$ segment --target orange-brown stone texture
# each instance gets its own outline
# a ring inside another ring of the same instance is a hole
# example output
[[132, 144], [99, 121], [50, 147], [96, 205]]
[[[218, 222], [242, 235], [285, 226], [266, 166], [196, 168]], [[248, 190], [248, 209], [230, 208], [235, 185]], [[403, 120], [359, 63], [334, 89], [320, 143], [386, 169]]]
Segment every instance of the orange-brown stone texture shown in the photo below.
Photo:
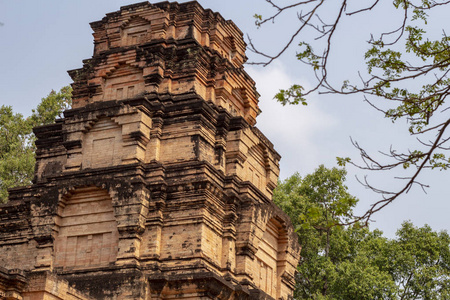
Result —
[[294, 288], [294, 274], [301, 250], [288, 217], [273, 204], [272, 195], [279, 173], [279, 156], [268, 139], [254, 126], [259, 112], [256, 85], [244, 70], [245, 45], [241, 31], [230, 21], [194, 2], [180, 4], [165, 2], [154, 4], [143, 2], [123, 7], [92, 24], [95, 45], [93, 57], [83, 61], [83, 68], [69, 71], [73, 81], [73, 106], [57, 123], [33, 129], [37, 137], [36, 170], [33, 186], [11, 189], [9, 202], [0, 206], [0, 299], [290, 299]]

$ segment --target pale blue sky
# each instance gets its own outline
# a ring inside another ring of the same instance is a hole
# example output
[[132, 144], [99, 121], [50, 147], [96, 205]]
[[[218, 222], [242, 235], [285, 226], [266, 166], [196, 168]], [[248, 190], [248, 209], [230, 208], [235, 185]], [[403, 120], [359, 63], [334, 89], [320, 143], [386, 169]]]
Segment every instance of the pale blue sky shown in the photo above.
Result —
[[[392, 124], [363, 102], [360, 97], [346, 98], [335, 96], [313, 96], [308, 107], [282, 107], [271, 99], [279, 88], [286, 88], [294, 82], [309, 86], [314, 79], [306, 72], [306, 68], [294, 59], [295, 49], [291, 50], [274, 64], [266, 68], [246, 66], [247, 70], [256, 81], [261, 96], [260, 103], [263, 112], [258, 118], [258, 126], [268, 137], [282, 156], [280, 177], [285, 178], [295, 172], [306, 174], [322, 163], [329, 167], [335, 166], [335, 156], [349, 156], [357, 159], [358, 153], [350, 144], [350, 136], [372, 151], [382, 150], [387, 151], [392, 143], [404, 149], [410, 140], [405, 134], [405, 124]], [[117, 0], [51, 0], [0, 0], [0, 22], [5, 23], [0, 28], [0, 104], [12, 105], [15, 110], [27, 115], [51, 89], [57, 89], [72, 82], [65, 71], [81, 67], [82, 60], [91, 57], [93, 49], [92, 38], [89, 22], [100, 20], [104, 15], [132, 2]], [[429, 224], [436, 230], [450, 228], [448, 213], [450, 209], [446, 186], [450, 179], [449, 172], [432, 171], [420, 178], [433, 186], [426, 195], [417, 187], [374, 217], [377, 226], [391, 237], [404, 219], [410, 219], [417, 225]], [[201, 0], [201, 6], [220, 12], [226, 19], [231, 19], [264, 50], [274, 53], [294, 30], [297, 21], [294, 14], [278, 19], [275, 25], [256, 30], [252, 16], [257, 13], [269, 15], [268, 7], [264, 0], [237, 1]], [[358, 64], [363, 70], [362, 55], [365, 44], [360, 42], [369, 39], [368, 26], [379, 24], [380, 16], [365, 15], [351, 19], [343, 23], [342, 34], [334, 41], [338, 47], [334, 55], [335, 61], [331, 66], [332, 75], [338, 78], [355, 76]], [[361, 211], [378, 197], [361, 187], [354, 178], [355, 174], [364, 175], [349, 167], [348, 184], [352, 193], [359, 197], [361, 204], [358, 210]], [[385, 187], [396, 186], [391, 176], [384, 174], [369, 175], [369, 178]], [[248, 51], [249, 60], [258, 59]], [[378, 11], [382, 16], [386, 19], [383, 11]]]

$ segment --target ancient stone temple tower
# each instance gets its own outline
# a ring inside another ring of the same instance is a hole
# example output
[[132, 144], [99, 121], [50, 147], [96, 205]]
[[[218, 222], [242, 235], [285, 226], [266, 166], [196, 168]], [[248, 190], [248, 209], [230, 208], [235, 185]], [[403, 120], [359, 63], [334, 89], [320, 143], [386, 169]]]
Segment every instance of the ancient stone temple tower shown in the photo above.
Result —
[[245, 48], [241, 31], [230, 21], [194, 2], [152, 4], [144, 2], [122, 7], [119, 11], [107, 14], [101, 21], [91, 23], [94, 33], [94, 56], [82, 62], [84, 67], [68, 72], [73, 80], [73, 106], [54, 124], [35, 128], [37, 151], [34, 185], [11, 190], [9, 202], [0, 207], [0, 299], [290, 299], [293, 290], [295, 269], [300, 249], [290, 221], [270, 200], [279, 174], [279, 156], [268, 139], [254, 126], [258, 112], [258, 96], [253, 81], [244, 70]]

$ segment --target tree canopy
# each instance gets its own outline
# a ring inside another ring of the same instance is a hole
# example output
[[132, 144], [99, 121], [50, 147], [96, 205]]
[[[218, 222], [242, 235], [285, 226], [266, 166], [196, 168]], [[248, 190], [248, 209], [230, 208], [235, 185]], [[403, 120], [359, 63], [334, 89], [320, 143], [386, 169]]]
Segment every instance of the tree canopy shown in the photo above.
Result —
[[338, 225], [351, 215], [358, 200], [349, 194], [345, 185], [345, 170], [336, 168], [328, 169], [321, 165], [315, 172], [302, 178], [299, 174], [295, 174], [279, 184], [274, 194], [274, 200], [291, 218], [302, 246], [301, 259], [298, 266], [297, 283], [294, 299], [448, 299], [450, 291], [450, 237], [446, 231], [434, 232], [429, 226], [417, 227], [410, 222], [404, 222], [396, 234], [396, 238], [388, 239], [378, 230], [371, 230], [366, 226], [361, 226], [357, 223], [350, 226]]
[[[446, 114], [449, 107], [446, 103], [446, 99], [450, 92], [448, 75], [450, 63], [450, 40], [443, 28], [428, 26], [434, 14], [445, 7], [450, 1], [440, 0], [393, 0], [390, 8], [385, 2], [377, 0], [366, 2], [348, 0], [328, 1], [319, 0], [295, 1], [285, 5], [279, 5], [277, 0], [265, 0], [274, 10], [273, 15], [263, 16], [256, 13], [255, 18], [257, 27], [264, 27], [293, 10], [297, 11], [298, 22], [292, 22], [292, 35], [276, 54], [268, 54], [256, 47], [253, 41], [249, 39], [250, 49], [263, 57], [263, 61], [253, 63], [266, 66], [278, 58], [291, 47], [298, 45], [296, 57], [299, 61], [308, 66], [316, 79], [316, 83], [309, 89], [299, 83], [280, 91], [275, 97], [281, 104], [307, 104], [308, 96], [316, 92], [328, 94], [359, 95], [375, 109], [393, 122], [404, 120], [408, 123], [408, 135], [416, 136], [419, 144], [409, 145], [410, 149], [406, 151], [400, 151], [393, 147], [383, 153], [385, 159], [381, 160], [354, 141], [354, 145], [359, 151], [362, 159], [359, 163], [347, 157], [338, 158], [338, 162], [341, 166], [352, 164], [362, 169], [379, 171], [383, 170], [406, 169], [410, 174], [401, 178], [405, 184], [397, 190], [384, 190], [373, 186], [364, 179], [362, 183], [381, 195], [381, 199], [372, 206], [359, 220], [369, 221], [371, 215], [393, 201], [400, 195], [410, 190], [413, 185], [426, 186], [418, 181], [419, 174], [426, 168], [444, 170], [450, 166], [449, 142], [450, 138], [449, 131], [450, 118]], [[383, 9], [383, 16], [393, 14], [395, 18], [379, 20], [377, 26], [386, 25], [391, 27], [380, 32], [379, 28], [373, 28], [373, 32], [367, 32], [367, 51], [360, 54], [366, 65], [366, 70], [354, 69], [358, 81], [339, 78], [338, 82], [329, 78], [339, 72], [333, 69], [333, 54], [339, 43], [338, 38], [344, 22], [361, 15], [369, 15], [379, 8]], [[384, 99], [384, 102], [373, 101], [378, 98]]]
[[62, 87], [59, 92], [51, 91], [47, 97], [42, 98], [36, 109], [33, 109], [31, 115], [25, 118], [23, 115], [14, 112], [11, 106], [0, 105], [0, 203], [6, 201], [8, 194], [7, 189], [18, 186], [31, 184], [34, 175], [35, 159], [35, 147], [34, 143], [35, 139], [33, 132], [33, 127], [53, 123], [57, 117], [61, 117], [61, 113], [71, 105], [71, 94], [72, 90], [70, 86]]

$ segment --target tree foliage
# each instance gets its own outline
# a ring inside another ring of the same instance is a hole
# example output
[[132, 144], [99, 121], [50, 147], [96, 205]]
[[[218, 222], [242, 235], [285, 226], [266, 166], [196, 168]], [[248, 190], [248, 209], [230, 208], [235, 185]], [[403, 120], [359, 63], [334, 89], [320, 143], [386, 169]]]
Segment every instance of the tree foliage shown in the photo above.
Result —
[[[397, 168], [409, 169], [410, 174], [400, 179], [406, 180], [402, 188], [393, 191], [381, 190], [363, 180], [363, 184], [381, 194], [381, 200], [375, 203], [360, 219], [368, 221], [371, 215], [393, 201], [400, 195], [410, 190], [413, 185], [425, 186], [417, 180], [419, 174], [426, 168], [445, 170], [450, 166], [449, 144], [450, 140], [449, 129], [450, 119], [446, 114], [450, 107], [446, 103], [446, 99], [450, 94], [450, 79], [448, 75], [450, 63], [450, 39], [442, 28], [427, 27], [430, 15], [444, 8], [450, 1], [442, 0], [393, 0], [390, 12], [384, 1], [374, 0], [370, 2], [353, 0], [326, 1], [320, 0], [295, 1], [284, 6], [277, 4], [277, 0], [265, 0], [275, 11], [270, 16], [255, 15], [256, 26], [261, 27], [280, 19], [289, 11], [297, 10], [298, 22], [293, 22], [292, 35], [276, 54], [268, 54], [257, 48], [249, 38], [250, 49], [262, 56], [264, 60], [255, 64], [267, 65], [277, 59], [290, 47], [298, 45], [297, 60], [309, 66], [318, 82], [309, 90], [300, 84], [295, 84], [288, 88], [282, 90], [274, 97], [283, 104], [306, 104], [308, 95], [315, 92], [350, 95], [357, 94], [392, 121], [405, 120], [409, 124], [408, 134], [417, 136], [419, 144], [404, 152], [391, 148], [385, 155], [386, 160], [380, 161], [364, 149], [355, 141], [354, 144], [361, 154], [362, 162], [357, 164], [349, 158], [341, 158], [337, 161], [343, 166], [349, 163], [366, 170], [391, 170]], [[368, 15], [377, 9], [383, 9], [383, 14], [396, 16], [388, 21], [384, 19], [377, 22], [381, 25], [391, 24], [391, 28], [381, 32], [376, 28], [367, 33], [368, 50], [361, 54], [367, 66], [366, 70], [354, 70], [360, 80], [356, 83], [345, 78], [340, 78], [338, 85], [331, 78], [330, 74], [337, 74], [336, 70], [331, 69], [333, 53], [339, 43], [339, 34], [351, 34], [351, 32], [340, 33], [344, 21], [350, 21], [357, 15]], [[377, 98], [386, 99], [383, 103], [372, 101]]]
[[31, 134], [32, 130], [31, 124], [20, 114], [14, 113], [11, 106], [1, 106], [0, 109], [0, 200], [6, 201], [7, 195], [7, 188], [30, 183], [32, 178], [34, 167], [34, 148]]
[[448, 299], [450, 290], [450, 238], [447, 232], [435, 232], [427, 225], [421, 228], [416, 227], [410, 222], [404, 222], [397, 232], [395, 239], [389, 239], [383, 236], [380, 230], [372, 230], [358, 223], [348, 226], [339, 225], [352, 215], [352, 211], [358, 200], [349, 194], [345, 185], [345, 170], [336, 168], [330, 169], [320, 166], [315, 172], [304, 177], [295, 174], [279, 184], [274, 194], [274, 200], [290, 217], [296, 229], [302, 249], [301, 258], [298, 269], [295, 299]]
[[47, 97], [43, 98], [37, 108], [32, 110], [32, 114], [26, 118], [22, 115], [14, 112], [11, 106], [2, 105], [0, 108], [0, 203], [6, 201], [8, 194], [6, 189], [18, 186], [30, 184], [34, 176], [35, 158], [35, 147], [34, 143], [35, 139], [32, 129], [37, 126], [53, 123], [57, 117], [61, 117], [61, 113], [71, 105], [71, 94], [72, 90], [70, 85], [62, 88], [59, 92], [51, 91]]

